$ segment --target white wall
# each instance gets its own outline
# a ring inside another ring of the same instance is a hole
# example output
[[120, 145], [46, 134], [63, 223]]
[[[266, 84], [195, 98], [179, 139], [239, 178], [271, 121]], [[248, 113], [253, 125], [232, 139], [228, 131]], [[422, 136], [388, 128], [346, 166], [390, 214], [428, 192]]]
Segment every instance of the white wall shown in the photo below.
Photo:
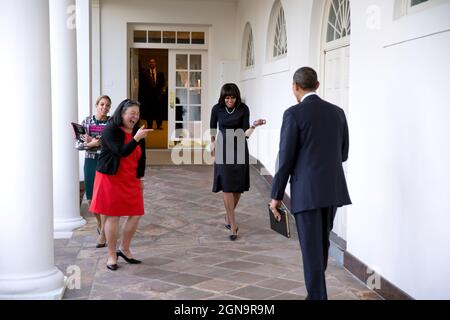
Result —
[[[369, 17], [365, 12], [375, 1], [352, 1], [352, 26], [350, 74], [350, 105], [349, 114], [351, 150], [349, 160], [349, 185], [354, 205], [348, 208], [348, 251], [357, 257], [414, 298], [422, 299], [437, 298], [450, 299], [450, 275], [448, 267], [450, 263], [450, 234], [449, 230], [450, 220], [450, 141], [450, 111], [448, 102], [450, 98], [450, 60], [450, 32], [431, 35], [450, 28], [450, 4], [445, 4], [395, 20], [392, 1], [377, 1], [381, 17], [380, 29], [367, 28]], [[427, 37], [390, 46], [389, 45], [423, 36]]]
[[[127, 98], [127, 56], [128, 52], [127, 43], [127, 23], [185, 24], [210, 25], [210, 38], [209, 53], [210, 57], [209, 66], [209, 90], [207, 100], [207, 105], [209, 109], [217, 102], [222, 84], [221, 77], [221, 62], [236, 60], [239, 56], [236, 35], [236, 3], [228, 1], [203, 1], [181, 0], [132, 0], [128, 1], [116, 0], [101, 0], [101, 92], [111, 96], [114, 109], [123, 99]], [[203, 120], [204, 127], [209, 128], [209, 117]], [[234, 81], [238, 80], [237, 74]]]
[[[347, 250], [406, 293], [417, 299], [450, 299], [450, 274], [447, 269], [450, 262], [450, 196], [450, 125], [450, 111], [448, 107], [450, 99], [450, 32], [441, 32], [450, 29], [450, 3], [443, 4], [394, 20], [394, 0], [359, 0], [352, 2], [352, 22], [350, 76], [350, 97], [348, 117], [350, 132], [350, 156], [348, 166], [348, 182], [353, 204], [348, 210], [348, 231]], [[250, 22], [253, 29], [256, 65], [254, 70], [242, 73], [241, 89], [254, 119], [261, 116], [269, 119], [266, 131], [258, 129], [258, 139], [250, 139], [250, 149], [253, 155], [260, 159], [273, 175], [283, 111], [295, 103], [291, 90], [292, 75], [298, 67], [309, 65], [322, 72], [320, 62], [321, 30], [325, 0], [306, 1], [283, 0], [287, 23], [288, 41], [288, 57], [278, 69], [266, 61], [266, 40], [272, 0], [240, 0], [238, 6], [237, 37], [241, 48], [246, 23]], [[422, 36], [426, 37], [396, 45], [392, 44]]]
[[[274, 2], [273, 0], [240, 0], [238, 6], [238, 31], [237, 36], [240, 48], [242, 48], [245, 28], [248, 21], [253, 31], [255, 54], [255, 66], [253, 70], [242, 72], [240, 85], [243, 97], [249, 106], [252, 120], [259, 118], [267, 119], [267, 125], [257, 129], [256, 133], [249, 141], [249, 149], [251, 154], [262, 162], [272, 175], [275, 171], [276, 157], [278, 151], [279, 137], [283, 114], [286, 109], [297, 103], [292, 91], [292, 75], [301, 66], [310, 64], [309, 56], [310, 20], [310, 14], [313, 1], [282, 0], [287, 22], [288, 52], [287, 57], [274, 61], [268, 61], [266, 51], [268, 41], [267, 36], [271, 12]], [[239, 52], [245, 54], [246, 47]]]

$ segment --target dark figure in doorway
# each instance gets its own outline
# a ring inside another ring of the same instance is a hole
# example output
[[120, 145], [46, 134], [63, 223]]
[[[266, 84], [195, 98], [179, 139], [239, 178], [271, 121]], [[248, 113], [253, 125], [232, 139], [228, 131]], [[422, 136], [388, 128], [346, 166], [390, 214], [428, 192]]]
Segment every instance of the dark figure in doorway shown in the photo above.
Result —
[[273, 180], [271, 210], [277, 220], [281, 219], [276, 208], [281, 205], [287, 183], [290, 175], [291, 191], [291, 203], [296, 222], [299, 237], [303, 260], [305, 282], [308, 295], [306, 299], [315, 300], [327, 300], [327, 294], [325, 276], [328, 260], [329, 238], [336, 212], [338, 207], [351, 204], [342, 163], [347, 160], [349, 148], [349, 135], [346, 117], [342, 109], [321, 99], [316, 93], [319, 86], [316, 73], [312, 68], [304, 67], [295, 72], [293, 82], [293, 91], [299, 104], [293, 106], [285, 111], [281, 131], [279, 155], [279, 168]]
[[156, 60], [152, 58], [149, 63], [149, 67], [140, 71], [139, 76], [139, 96], [138, 98], [141, 103], [141, 114], [147, 122], [148, 128], [153, 128], [153, 121], [156, 121], [157, 129], [162, 130], [163, 108], [163, 100], [166, 84], [164, 73], [157, 70], [157, 65]]

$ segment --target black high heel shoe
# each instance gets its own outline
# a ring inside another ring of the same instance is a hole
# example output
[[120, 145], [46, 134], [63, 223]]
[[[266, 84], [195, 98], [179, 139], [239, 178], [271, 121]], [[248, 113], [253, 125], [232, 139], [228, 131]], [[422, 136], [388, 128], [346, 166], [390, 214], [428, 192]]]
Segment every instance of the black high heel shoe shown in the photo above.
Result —
[[116, 259], [116, 263], [114, 264], [108, 264], [108, 260], [107, 259], [106, 265], [107, 269], [111, 270], [112, 271], [116, 271], [118, 268], [117, 261], [117, 257]]
[[235, 235], [233, 234], [229, 236], [229, 238], [231, 241], [235, 241], [238, 237], [238, 232], [239, 228], [237, 226], [236, 230], [236, 234]]
[[122, 257], [127, 263], [134, 264], [140, 264], [142, 261], [132, 258], [128, 258], [121, 250], [117, 250], [116, 254], [117, 254], [118, 258], [119, 256]]

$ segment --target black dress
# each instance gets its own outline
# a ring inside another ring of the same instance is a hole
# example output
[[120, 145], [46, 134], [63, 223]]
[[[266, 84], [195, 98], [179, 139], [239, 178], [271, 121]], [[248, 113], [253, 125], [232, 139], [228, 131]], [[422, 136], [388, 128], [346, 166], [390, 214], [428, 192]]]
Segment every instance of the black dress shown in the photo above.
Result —
[[210, 128], [214, 131], [219, 127], [217, 131], [216, 142], [214, 170], [214, 178], [212, 191], [216, 193], [221, 191], [232, 193], [242, 193], [249, 190], [250, 185], [249, 164], [249, 156], [247, 142], [245, 136], [245, 131], [250, 128], [249, 119], [249, 108], [244, 104], [239, 105], [234, 110], [218, 104], [213, 107], [211, 114]]

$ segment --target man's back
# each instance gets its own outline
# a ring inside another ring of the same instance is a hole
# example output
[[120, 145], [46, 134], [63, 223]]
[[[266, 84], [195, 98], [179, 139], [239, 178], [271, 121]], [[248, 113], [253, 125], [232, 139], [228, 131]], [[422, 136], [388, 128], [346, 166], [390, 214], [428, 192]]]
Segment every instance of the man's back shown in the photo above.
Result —
[[348, 159], [348, 130], [345, 115], [342, 109], [321, 99], [316, 94], [308, 97], [301, 103], [286, 110], [284, 117], [281, 135], [281, 145], [285, 141], [290, 144], [290, 148], [280, 148], [280, 170], [274, 180], [274, 185], [272, 196], [280, 198], [283, 186], [287, 180], [287, 176], [291, 175], [291, 192], [292, 212], [297, 212], [330, 206], [340, 206], [350, 204], [342, 163]]

